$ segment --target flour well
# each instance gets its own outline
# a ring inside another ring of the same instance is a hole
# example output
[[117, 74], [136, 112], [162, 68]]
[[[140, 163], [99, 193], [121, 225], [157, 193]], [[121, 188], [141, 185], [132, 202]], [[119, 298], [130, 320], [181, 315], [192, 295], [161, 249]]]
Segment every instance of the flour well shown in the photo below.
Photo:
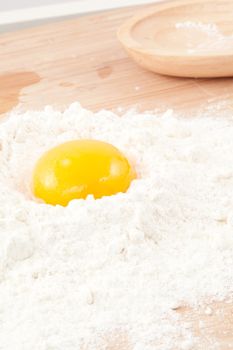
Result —
[[[181, 322], [175, 308], [187, 304], [194, 306], [212, 300], [222, 300], [232, 292], [233, 280], [233, 119], [202, 117], [193, 119], [176, 117], [172, 111], [168, 111], [162, 116], [129, 112], [120, 118], [111, 112], [104, 111], [94, 114], [81, 108], [79, 104], [73, 104], [63, 114], [48, 107], [39, 112], [28, 112], [21, 115], [13, 114], [0, 125], [0, 197], [1, 201], [0, 216], [1, 243], [0, 252], [0, 350], [106, 350], [107, 339], [117, 339], [120, 334], [124, 339], [124, 350], [138, 350], [173, 350], [177, 342], [177, 349], [193, 349], [198, 342], [187, 323]], [[91, 138], [106, 141], [118, 147], [136, 167], [139, 178], [133, 182], [127, 193], [95, 200], [91, 196], [86, 200], [73, 200], [67, 207], [51, 206], [36, 202], [30, 192], [30, 182], [33, 166], [40, 155], [50, 148], [65, 141], [80, 138]]]

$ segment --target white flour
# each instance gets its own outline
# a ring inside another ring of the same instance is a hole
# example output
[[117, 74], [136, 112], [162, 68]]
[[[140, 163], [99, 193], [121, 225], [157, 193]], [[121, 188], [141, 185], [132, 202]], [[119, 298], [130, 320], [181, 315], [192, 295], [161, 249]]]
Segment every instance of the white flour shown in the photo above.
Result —
[[218, 34], [219, 36], [220, 32], [216, 24], [212, 23], [207, 23], [188, 21], [184, 21], [186, 22], [179, 22], [175, 25], [177, 29], [181, 29], [179, 28], [186, 29], [194, 29], [205, 32], [207, 34], [210, 36], [213, 36], [217, 34]]
[[[183, 22], [179, 22], [174, 25], [177, 30], [185, 30], [186, 34], [189, 38], [188, 47], [189, 45], [188, 51], [190, 54], [197, 53], [202, 53], [205, 51], [209, 52], [213, 50], [215, 53], [219, 50], [220, 52], [224, 51], [233, 50], [233, 35], [224, 35], [216, 24], [212, 23], [206, 23], [190, 21]], [[198, 45], [194, 40], [194, 30], [198, 34], [199, 38]]]
[[[83, 109], [77, 104], [73, 104], [63, 114], [48, 108], [40, 112], [31, 112], [21, 115], [13, 114], [0, 125], [0, 198], [1, 202], [0, 215], [1, 242], [0, 247], [0, 350], [96, 350], [111, 349], [105, 345], [106, 339], [117, 339], [117, 334], [127, 335], [129, 342], [128, 350], [173, 350], [177, 339], [179, 349], [192, 349], [198, 340], [192, 335], [188, 324], [180, 323], [175, 307], [186, 304], [196, 305], [207, 300], [222, 299], [233, 291], [233, 120], [208, 118], [180, 119], [169, 110], [161, 117], [147, 113], [143, 114], [129, 113], [120, 118], [112, 113], [105, 111], [94, 114]], [[97, 200], [92, 199], [72, 201], [68, 207], [55, 207], [39, 203], [31, 198], [30, 189], [31, 172], [35, 162], [42, 153], [53, 146], [65, 141], [80, 138], [93, 138], [109, 142], [116, 146], [135, 164], [139, 177], [131, 186], [127, 193]]]

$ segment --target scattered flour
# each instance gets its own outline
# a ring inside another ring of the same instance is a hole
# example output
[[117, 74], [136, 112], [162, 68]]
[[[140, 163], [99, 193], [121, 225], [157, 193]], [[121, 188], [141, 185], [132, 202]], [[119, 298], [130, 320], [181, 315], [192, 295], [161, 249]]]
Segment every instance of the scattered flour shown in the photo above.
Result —
[[212, 23], [207, 23], [188, 21], [184, 21], [186, 22], [179, 22], [175, 25], [177, 29], [181, 29], [179, 28], [186, 29], [193, 29], [200, 30], [204, 32], [210, 36], [213, 36], [220, 33], [218, 28], [216, 24]]
[[[127, 350], [173, 350], [177, 341], [177, 349], [194, 349], [198, 340], [192, 334], [189, 324], [182, 323], [175, 309], [185, 304], [195, 306], [207, 300], [224, 299], [233, 288], [233, 120], [213, 117], [179, 118], [172, 111], [168, 111], [162, 116], [148, 113], [140, 114], [129, 112], [120, 118], [111, 112], [104, 111], [94, 114], [82, 108], [75, 102], [63, 114], [48, 107], [42, 112], [30, 112], [20, 115], [14, 113], [0, 125], [0, 198], [1, 202], [0, 215], [0, 350], [107, 350], [106, 339], [123, 334], [129, 345]], [[139, 178], [133, 182], [127, 193], [95, 200], [91, 196], [86, 200], [73, 200], [67, 207], [44, 205], [33, 200], [30, 190], [30, 177], [35, 162], [42, 153], [53, 146], [66, 141], [80, 138], [92, 138], [110, 142], [124, 152], [136, 167]], [[206, 309], [207, 314], [211, 315], [210, 309]]]
[[[203, 53], [203, 51], [209, 51], [214, 50], [215, 52], [218, 50], [222, 51], [233, 50], [233, 34], [229, 35], [224, 35], [216, 24], [212, 23], [206, 23], [190, 21], [186, 21], [184, 22], [179, 22], [175, 24], [175, 28], [179, 30], [186, 30], [186, 34], [190, 36], [190, 41], [188, 42], [189, 46], [188, 51], [190, 54], [197, 53]], [[198, 33], [199, 37], [199, 41], [197, 45], [194, 40], [194, 31]]]

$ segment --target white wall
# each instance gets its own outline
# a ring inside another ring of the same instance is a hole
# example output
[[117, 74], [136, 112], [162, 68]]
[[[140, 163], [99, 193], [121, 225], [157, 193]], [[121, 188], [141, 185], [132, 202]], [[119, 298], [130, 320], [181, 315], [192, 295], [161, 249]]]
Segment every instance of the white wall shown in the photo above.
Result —
[[[7, 4], [3, 5], [2, 0], [0, 0], [0, 27], [7, 26], [18, 23], [21, 24], [37, 21], [68, 16], [77, 15], [109, 9], [149, 3], [153, 3], [164, 0], [69, 0], [67, 1], [63, 0], [15, 0], [7, 0]], [[12, 6], [17, 6], [18, 8], [13, 9]], [[6, 6], [5, 10], [3, 10], [3, 6]], [[20, 4], [22, 8], [19, 8]]]
[[[32, 8], [44, 6], [49, 5], [54, 5], [54, 6], [63, 4], [64, 6], [67, 3], [75, 2], [81, 4], [81, 5], [87, 3], [91, 7], [95, 8], [96, 6], [111, 7], [112, 3], [117, 3], [117, 0], [67, 0], [69, 1], [63, 0], [0, 0], [0, 12], [5, 11], [10, 11], [22, 9]], [[127, 0], [124, 2], [133, 4], [139, 2], [139, 0]], [[140, 0], [141, 3], [153, 2], [154, 1], [152, 0]], [[123, 2], [119, 0], [120, 5], [118, 6], [121, 6]], [[155, 0], [154, 0], [155, 3], [157, 1]]]
[[[47, 5], [51, 4], [64, 3], [67, 1], [65, 0], [0, 0], [0, 11], [16, 10], [17, 9], [27, 8], [41, 6]], [[76, 0], [72, 0], [74, 1]], [[96, 0], [92, 0], [94, 1]]]

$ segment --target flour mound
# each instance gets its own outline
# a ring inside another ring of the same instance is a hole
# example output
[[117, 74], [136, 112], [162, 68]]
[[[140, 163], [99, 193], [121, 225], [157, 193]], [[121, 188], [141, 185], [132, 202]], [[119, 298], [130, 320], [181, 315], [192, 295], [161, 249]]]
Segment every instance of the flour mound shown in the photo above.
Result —
[[[120, 117], [106, 110], [93, 114], [75, 102], [63, 114], [47, 106], [42, 112], [13, 113], [0, 126], [0, 233], [0, 350], [32, 350], [36, 346], [36, 350], [101, 350], [106, 348], [106, 339], [122, 334], [129, 340], [129, 350], [172, 350], [176, 341], [179, 349], [191, 349], [197, 340], [187, 325], [183, 324], [174, 308], [186, 304], [194, 306], [207, 300], [222, 300], [232, 291], [233, 283], [233, 123], [232, 119], [210, 118], [180, 118], [170, 111], [161, 116], [151, 113], [139, 114], [131, 111]], [[45, 205], [36, 200], [31, 193], [31, 175], [35, 163], [42, 153], [54, 146], [69, 140], [86, 138], [107, 141], [120, 149], [136, 168], [138, 179], [132, 182], [128, 192], [96, 200], [90, 196], [87, 200], [72, 200], [67, 207]]]

